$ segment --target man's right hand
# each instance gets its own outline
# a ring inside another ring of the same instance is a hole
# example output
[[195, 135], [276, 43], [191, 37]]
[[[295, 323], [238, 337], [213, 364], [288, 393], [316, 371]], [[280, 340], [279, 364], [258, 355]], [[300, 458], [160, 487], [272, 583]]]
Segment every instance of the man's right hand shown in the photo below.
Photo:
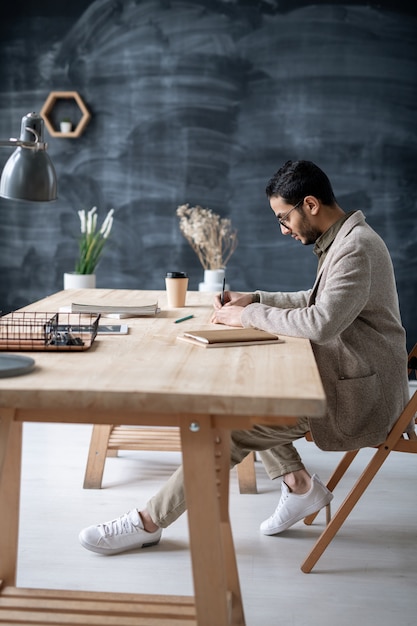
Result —
[[[224, 291], [224, 306], [237, 306], [244, 307], [252, 303], [252, 294], [227, 291]], [[216, 310], [222, 308], [221, 299], [221, 293], [215, 296], [213, 305]]]

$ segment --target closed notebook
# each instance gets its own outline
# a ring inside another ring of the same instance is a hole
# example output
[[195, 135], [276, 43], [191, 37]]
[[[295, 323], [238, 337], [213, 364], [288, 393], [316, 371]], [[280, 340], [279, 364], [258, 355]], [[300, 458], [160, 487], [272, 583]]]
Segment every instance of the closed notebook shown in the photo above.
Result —
[[251, 328], [237, 328], [235, 329], [200, 330], [187, 332], [177, 338], [184, 341], [206, 348], [215, 347], [221, 347], [280, 343], [284, 342], [276, 335], [262, 330]]

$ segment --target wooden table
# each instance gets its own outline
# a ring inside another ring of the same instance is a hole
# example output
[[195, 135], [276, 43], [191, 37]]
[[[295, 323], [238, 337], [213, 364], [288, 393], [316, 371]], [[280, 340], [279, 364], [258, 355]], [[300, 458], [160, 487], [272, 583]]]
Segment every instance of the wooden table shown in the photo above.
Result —
[[[188, 292], [186, 308], [167, 310], [165, 292], [97, 289], [60, 292], [25, 308], [29, 310], [56, 312], [62, 306], [75, 302], [122, 304], [146, 303], [158, 300], [161, 311], [156, 317], [128, 319], [129, 334], [125, 336], [98, 336], [90, 350], [83, 352], [34, 352], [26, 354], [36, 359], [36, 369], [27, 375], [0, 379], [0, 575], [5, 589], [0, 595], [0, 612], [2, 597], [17, 595], [16, 580], [20, 478], [21, 422], [56, 422], [114, 424], [116, 415], [120, 424], [137, 425], [179, 426], [181, 435], [194, 584], [196, 617], [189, 614], [184, 623], [205, 626], [241, 625], [245, 624], [234, 548], [228, 511], [230, 429], [249, 428], [255, 424], [277, 424], [293, 422], [296, 416], [322, 417], [325, 410], [325, 396], [309, 341], [298, 338], [286, 338], [281, 344], [227, 348], [205, 349], [175, 340], [185, 330], [209, 327], [213, 294]], [[78, 600], [91, 595], [68, 591], [62, 598], [63, 606], [75, 596]], [[161, 611], [174, 600], [158, 596], [157, 605]], [[193, 313], [194, 319], [175, 325], [174, 319]], [[161, 623], [177, 623], [170, 610]], [[47, 590], [36, 590], [40, 597], [49, 597]], [[99, 597], [112, 599], [115, 594], [103, 594]], [[145, 624], [138, 617], [134, 624]]]

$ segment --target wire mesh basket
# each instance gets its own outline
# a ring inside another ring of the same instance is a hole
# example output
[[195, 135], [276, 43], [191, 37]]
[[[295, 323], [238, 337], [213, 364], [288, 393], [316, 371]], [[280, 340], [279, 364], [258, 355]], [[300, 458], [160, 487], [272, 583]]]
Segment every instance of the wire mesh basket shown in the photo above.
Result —
[[17, 311], [8, 314], [0, 318], [0, 351], [84, 351], [90, 348], [97, 334], [100, 315], [95, 314], [53, 313]]

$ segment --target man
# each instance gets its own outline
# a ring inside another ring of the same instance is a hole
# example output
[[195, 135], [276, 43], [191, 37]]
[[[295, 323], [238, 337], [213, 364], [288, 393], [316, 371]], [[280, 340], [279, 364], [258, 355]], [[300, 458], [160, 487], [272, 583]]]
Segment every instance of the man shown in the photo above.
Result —
[[[249, 431], [232, 431], [231, 466], [238, 464], [250, 450], [260, 451], [270, 478], [282, 477], [281, 497], [274, 513], [261, 524], [261, 532], [270, 535], [282, 532], [307, 515], [319, 510], [331, 501], [332, 495], [316, 475], [310, 476], [292, 443], [310, 430], [317, 446], [324, 450], [346, 450], [379, 444], [384, 439], [408, 400], [407, 357], [404, 331], [401, 322], [393, 269], [388, 250], [382, 240], [366, 223], [360, 210], [346, 214], [337, 203], [329, 180], [322, 170], [309, 161], [287, 162], [269, 182], [266, 189], [272, 211], [278, 220], [283, 234], [288, 234], [304, 245], [314, 244], [314, 251], [318, 258], [318, 274], [311, 290], [291, 293], [272, 293], [259, 291], [253, 294], [226, 292], [224, 307], [216, 296], [212, 322], [234, 326], [255, 327], [278, 334], [303, 337], [311, 341], [327, 398], [327, 413], [325, 419], [308, 421], [308, 417], [298, 419], [296, 426], [280, 427], [257, 426]], [[84, 529], [80, 534], [81, 544], [91, 551], [110, 554], [158, 543], [163, 530], [186, 510], [181, 466], [141, 511], [135, 509], [115, 520]]]

